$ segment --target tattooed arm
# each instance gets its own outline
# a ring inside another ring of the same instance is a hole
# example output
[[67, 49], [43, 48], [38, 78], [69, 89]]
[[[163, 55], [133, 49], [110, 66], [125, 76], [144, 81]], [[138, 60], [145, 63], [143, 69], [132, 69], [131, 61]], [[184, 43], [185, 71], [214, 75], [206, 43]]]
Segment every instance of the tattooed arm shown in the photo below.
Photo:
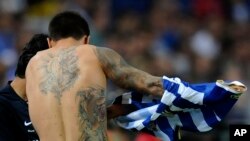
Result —
[[123, 88], [132, 90], [136, 90], [144, 93], [151, 94], [157, 96], [162, 96], [163, 92], [162, 83], [162, 78], [160, 77], [153, 76], [143, 71], [137, 69], [127, 64], [123, 58], [117, 53], [111, 49], [102, 47], [97, 47], [96, 50], [96, 54], [107, 77], [113, 81], [114, 83]]

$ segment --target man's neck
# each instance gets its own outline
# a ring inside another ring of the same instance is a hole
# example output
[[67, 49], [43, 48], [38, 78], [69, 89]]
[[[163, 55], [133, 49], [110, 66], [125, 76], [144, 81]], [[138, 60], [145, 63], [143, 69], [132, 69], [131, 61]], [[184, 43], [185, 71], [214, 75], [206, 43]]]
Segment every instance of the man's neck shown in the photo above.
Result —
[[72, 38], [65, 38], [67, 39], [62, 39], [55, 42], [55, 44], [56, 42], [55, 47], [65, 48], [63, 47], [69, 47], [82, 45], [82, 43], [81, 42], [76, 40]]
[[19, 97], [20, 97], [24, 100], [27, 101], [26, 90], [26, 83], [25, 79], [19, 78], [20, 77], [15, 77], [15, 79], [11, 82], [10, 86], [11, 84], [11, 86]]

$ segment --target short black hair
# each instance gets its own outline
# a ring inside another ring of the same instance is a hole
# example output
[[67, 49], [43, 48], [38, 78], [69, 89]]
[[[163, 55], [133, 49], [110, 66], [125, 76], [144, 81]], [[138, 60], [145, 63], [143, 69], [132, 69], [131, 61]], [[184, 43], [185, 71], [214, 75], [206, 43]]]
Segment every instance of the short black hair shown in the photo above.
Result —
[[61, 13], [60, 13], [53, 17], [50, 23], [49, 24], [49, 35], [52, 39], [56, 41], [61, 39], [71, 37], [77, 40], [78, 40], [84, 36], [84, 35], [89, 36], [90, 32], [90, 30], [87, 21], [79, 14], [75, 12], [71, 11], [66, 11]]
[[48, 35], [42, 34], [35, 34], [31, 39], [25, 46], [23, 49], [21, 54], [18, 60], [17, 67], [15, 72], [15, 76], [17, 76], [21, 78], [25, 78], [25, 72], [28, 64], [31, 58], [36, 55], [37, 52], [40, 51], [44, 50], [49, 48], [47, 41]]

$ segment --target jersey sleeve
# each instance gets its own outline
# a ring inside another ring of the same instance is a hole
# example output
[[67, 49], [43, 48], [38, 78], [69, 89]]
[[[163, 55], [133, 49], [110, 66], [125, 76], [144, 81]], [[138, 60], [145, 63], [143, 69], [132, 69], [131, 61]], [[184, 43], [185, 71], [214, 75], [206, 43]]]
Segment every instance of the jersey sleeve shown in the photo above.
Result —
[[12, 124], [10, 120], [11, 120], [9, 112], [5, 105], [3, 100], [1, 98], [0, 100], [0, 140], [2, 141], [15, 140], [14, 136], [15, 138], [14, 131], [12, 129]]

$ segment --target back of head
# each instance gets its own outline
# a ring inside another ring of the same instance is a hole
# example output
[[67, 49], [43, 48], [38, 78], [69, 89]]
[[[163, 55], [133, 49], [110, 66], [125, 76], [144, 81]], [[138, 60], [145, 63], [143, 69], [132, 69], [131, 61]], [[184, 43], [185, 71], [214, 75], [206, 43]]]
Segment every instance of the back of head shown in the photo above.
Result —
[[40, 51], [44, 50], [49, 48], [47, 41], [48, 35], [42, 34], [37, 34], [33, 36], [31, 40], [27, 43], [23, 49], [18, 61], [17, 67], [15, 73], [15, 75], [21, 78], [25, 78], [25, 74], [26, 68], [31, 58], [36, 55], [37, 52]]
[[88, 24], [86, 20], [77, 13], [75, 12], [70, 11], [66, 11], [58, 14], [52, 19], [49, 25], [49, 34], [52, 40], [57, 41], [61, 39], [71, 37], [77, 40], [81, 39], [84, 36], [89, 36], [90, 32]]

